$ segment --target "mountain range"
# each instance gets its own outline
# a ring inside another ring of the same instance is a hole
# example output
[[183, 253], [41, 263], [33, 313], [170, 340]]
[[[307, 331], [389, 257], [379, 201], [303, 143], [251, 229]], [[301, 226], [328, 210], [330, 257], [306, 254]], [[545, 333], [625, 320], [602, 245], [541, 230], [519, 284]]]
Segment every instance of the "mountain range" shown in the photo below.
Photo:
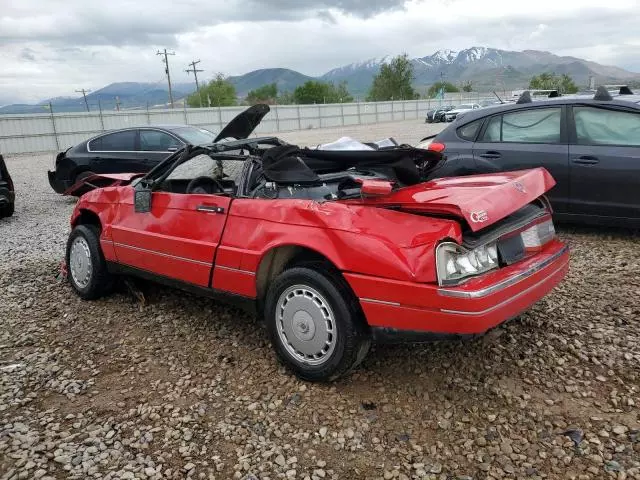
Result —
[[[625, 83], [640, 84], [640, 73], [631, 72], [618, 67], [604, 65], [571, 56], [559, 56], [549, 52], [533, 50], [510, 51], [484, 47], [472, 47], [461, 51], [441, 50], [428, 56], [411, 59], [414, 70], [414, 86], [423, 93], [432, 84], [442, 79], [455, 84], [470, 82], [474, 91], [507, 90], [526, 87], [532, 76], [547, 71], [570, 75], [579, 86], [587, 86], [592, 76], [598, 84]], [[318, 77], [313, 77], [285, 68], [265, 68], [229, 78], [236, 88], [239, 97], [244, 98], [248, 92], [265, 84], [276, 83], [280, 92], [291, 91], [309, 80], [330, 81], [336, 83], [345, 81], [351, 94], [363, 98], [382, 64], [391, 60], [391, 55], [355, 63], [336, 68]], [[165, 108], [168, 101], [168, 89], [164, 83], [117, 82], [88, 94], [87, 101], [92, 110], [97, 110], [99, 105], [105, 110], [136, 108]], [[83, 97], [61, 97], [45, 100], [35, 105], [14, 104], [0, 107], [0, 114], [11, 113], [42, 113], [50, 102], [55, 112], [86, 110]], [[181, 106], [184, 98], [195, 90], [195, 83], [179, 83], [173, 85], [173, 99]]]

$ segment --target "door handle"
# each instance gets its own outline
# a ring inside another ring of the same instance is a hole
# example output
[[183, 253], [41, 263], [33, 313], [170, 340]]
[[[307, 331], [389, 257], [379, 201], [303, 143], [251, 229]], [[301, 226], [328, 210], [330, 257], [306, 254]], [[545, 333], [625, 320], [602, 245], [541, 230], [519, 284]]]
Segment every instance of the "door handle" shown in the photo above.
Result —
[[217, 206], [213, 205], [200, 205], [195, 209], [198, 211], [210, 213], [224, 213], [225, 209], [222, 207]]
[[488, 159], [496, 159], [501, 157], [501, 153], [500, 153], [496, 151], [488, 151], [484, 153], [479, 155], [480, 157]]
[[580, 156], [582, 157], [574, 158], [572, 162], [578, 164], [583, 165], [591, 165], [598, 164], [599, 162], [598, 158], [593, 156]]

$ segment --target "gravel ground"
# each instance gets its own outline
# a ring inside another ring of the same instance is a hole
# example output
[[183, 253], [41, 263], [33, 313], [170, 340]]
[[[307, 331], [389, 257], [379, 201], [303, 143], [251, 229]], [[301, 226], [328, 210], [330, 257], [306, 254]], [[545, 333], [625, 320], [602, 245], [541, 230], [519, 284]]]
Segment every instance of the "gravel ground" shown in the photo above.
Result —
[[[0, 222], [0, 479], [127, 478], [307, 479], [414, 478], [453, 479], [513, 478], [640, 479], [640, 246], [640, 237], [630, 231], [560, 227], [560, 234], [572, 247], [572, 268], [564, 284], [519, 318], [477, 340], [416, 346], [376, 347], [353, 375], [330, 385], [303, 384], [278, 365], [261, 326], [244, 313], [159, 286], [144, 284], [145, 302], [124, 291], [97, 302], [82, 302], [66, 284], [56, 280], [74, 201], [57, 196], [49, 188], [45, 178], [53, 155], [11, 157], [7, 160], [19, 193], [15, 217]], [[403, 142], [414, 142], [429, 131], [426, 125], [414, 121], [345, 130], [331, 129], [282, 134], [289, 141], [310, 144], [333, 140], [343, 133], [372, 141], [391, 134]]]

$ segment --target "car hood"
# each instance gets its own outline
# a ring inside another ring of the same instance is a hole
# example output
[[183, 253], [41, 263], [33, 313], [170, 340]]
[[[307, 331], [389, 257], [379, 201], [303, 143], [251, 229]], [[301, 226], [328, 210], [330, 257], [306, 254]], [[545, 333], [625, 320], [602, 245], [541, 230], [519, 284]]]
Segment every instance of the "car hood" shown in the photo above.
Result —
[[243, 111], [230, 121], [215, 138], [214, 143], [227, 138], [239, 139], [246, 139], [255, 129], [270, 110], [269, 106], [265, 104], [256, 104]]
[[465, 219], [472, 231], [477, 231], [496, 223], [544, 194], [555, 185], [555, 181], [546, 169], [541, 167], [533, 169], [499, 173], [448, 178], [442, 178], [397, 190], [387, 195], [362, 199], [353, 202], [391, 208], [406, 212], [452, 216]]

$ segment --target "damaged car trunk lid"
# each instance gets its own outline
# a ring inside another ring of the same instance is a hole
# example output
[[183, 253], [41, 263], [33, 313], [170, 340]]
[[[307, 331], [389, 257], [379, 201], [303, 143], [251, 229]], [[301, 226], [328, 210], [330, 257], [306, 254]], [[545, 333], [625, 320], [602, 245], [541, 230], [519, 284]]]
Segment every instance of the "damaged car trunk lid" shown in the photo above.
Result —
[[399, 189], [387, 195], [349, 201], [415, 213], [451, 216], [464, 219], [472, 231], [476, 232], [496, 223], [542, 196], [555, 185], [555, 181], [545, 168], [527, 170], [439, 179]]
[[270, 111], [270, 107], [265, 104], [256, 104], [242, 112], [230, 121], [217, 136], [214, 141], [214, 144], [224, 139], [230, 138], [238, 140], [248, 138], [262, 120]]

